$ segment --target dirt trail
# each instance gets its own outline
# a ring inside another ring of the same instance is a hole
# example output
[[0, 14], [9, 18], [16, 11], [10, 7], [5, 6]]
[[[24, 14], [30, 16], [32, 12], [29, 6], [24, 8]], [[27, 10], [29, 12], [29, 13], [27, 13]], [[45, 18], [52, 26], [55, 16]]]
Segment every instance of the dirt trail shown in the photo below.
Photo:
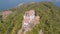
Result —
[[42, 28], [41, 30], [40, 28], [39, 34], [43, 34]]
[[20, 29], [17, 34], [22, 34], [22, 29]]

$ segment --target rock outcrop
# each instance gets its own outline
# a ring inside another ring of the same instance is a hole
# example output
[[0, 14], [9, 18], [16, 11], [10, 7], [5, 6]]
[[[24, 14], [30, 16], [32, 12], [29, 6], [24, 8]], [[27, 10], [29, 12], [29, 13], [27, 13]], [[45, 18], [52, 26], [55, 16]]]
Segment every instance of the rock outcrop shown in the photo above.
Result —
[[19, 30], [18, 34], [22, 32], [23, 32], [24, 29], [24, 34], [26, 34], [26, 32], [31, 31], [34, 26], [39, 23], [40, 17], [39, 16], [35, 16], [35, 10], [30, 10], [26, 12], [25, 11], [24, 18], [22, 23], [22, 27], [21, 30]]
[[4, 18], [8, 16], [8, 15], [12, 13], [12, 11], [3, 11], [2, 14]]

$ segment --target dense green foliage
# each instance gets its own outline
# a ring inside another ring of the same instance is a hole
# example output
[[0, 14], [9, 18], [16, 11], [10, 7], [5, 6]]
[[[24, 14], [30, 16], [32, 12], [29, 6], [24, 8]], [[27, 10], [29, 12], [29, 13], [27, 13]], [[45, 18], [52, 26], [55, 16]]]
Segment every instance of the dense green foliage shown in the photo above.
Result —
[[[11, 9], [8, 9], [14, 12], [11, 14], [5, 19], [2, 18], [2, 22], [0, 22], [0, 34], [17, 34], [17, 32], [21, 27], [24, 13], [25, 12], [29, 10], [34, 9], [36, 13], [36, 15], [39, 15], [40, 17], [40, 24], [36, 25], [31, 32], [27, 33], [30, 34], [38, 34], [38, 32], [41, 28], [43, 30], [44, 34], [60, 34], [60, 14], [59, 10], [60, 12], [59, 8], [58, 8], [53, 4], [50, 2], [37, 2], [39, 3], [35, 3], [23, 4], [22, 6]], [[0, 19], [0, 21], [1, 21], [1, 20]]]

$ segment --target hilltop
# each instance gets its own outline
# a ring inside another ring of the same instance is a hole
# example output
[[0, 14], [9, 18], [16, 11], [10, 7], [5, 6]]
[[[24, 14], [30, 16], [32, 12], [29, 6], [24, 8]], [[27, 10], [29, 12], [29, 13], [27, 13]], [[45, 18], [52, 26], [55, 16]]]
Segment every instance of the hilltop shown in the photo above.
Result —
[[2, 18], [3, 15], [1, 15], [0, 24], [0, 34], [17, 34], [18, 30], [21, 29], [23, 17], [25, 12], [33, 9], [34, 11], [35, 9], [36, 15], [39, 15], [40, 17], [40, 22], [39, 20], [40, 23], [34, 27], [32, 31], [27, 33], [30, 34], [38, 34], [38, 32], [41, 28], [42, 29], [44, 34], [60, 34], [60, 12], [59, 8], [54, 5], [53, 3], [49, 2], [36, 2], [38, 3], [34, 3], [24, 4], [15, 8], [9, 9], [9, 10], [13, 12], [5, 18], [7, 19], [3, 19], [3, 16]]

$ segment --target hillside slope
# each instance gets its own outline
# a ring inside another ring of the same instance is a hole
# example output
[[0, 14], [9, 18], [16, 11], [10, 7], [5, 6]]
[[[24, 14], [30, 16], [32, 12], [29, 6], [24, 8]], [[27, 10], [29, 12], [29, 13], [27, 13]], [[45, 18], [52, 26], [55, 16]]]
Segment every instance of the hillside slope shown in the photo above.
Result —
[[40, 24], [36, 25], [31, 32], [27, 33], [30, 34], [38, 34], [38, 32], [41, 28], [43, 30], [44, 34], [60, 34], [60, 12], [59, 8], [56, 7], [53, 3], [49, 2], [38, 2], [38, 3], [24, 4], [19, 7], [14, 8], [12, 9], [8, 9], [10, 10], [14, 13], [10, 14], [7, 18], [6, 16], [6, 19], [3, 19], [2, 17], [2, 23], [0, 20], [0, 34], [17, 34], [18, 31], [21, 27], [24, 13], [29, 10], [34, 9], [36, 13], [36, 15], [39, 15], [40, 17]]

